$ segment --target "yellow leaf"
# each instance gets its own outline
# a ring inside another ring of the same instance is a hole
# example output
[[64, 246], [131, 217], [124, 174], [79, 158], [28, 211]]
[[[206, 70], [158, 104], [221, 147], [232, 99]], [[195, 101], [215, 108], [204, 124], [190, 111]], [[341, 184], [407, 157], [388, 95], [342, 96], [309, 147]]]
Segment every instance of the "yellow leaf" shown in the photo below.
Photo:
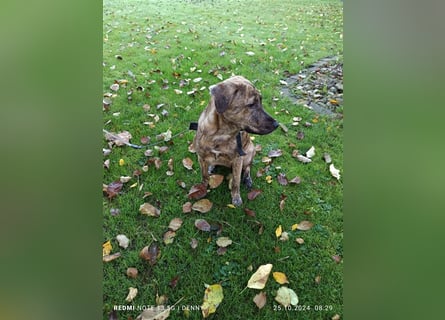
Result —
[[119, 165], [121, 166], [125, 165], [125, 163], [124, 159], [120, 159], [119, 161]]
[[227, 204], [228, 209], [229, 208], [233, 208], [232, 209], [236, 208], [235, 205], [231, 204]]
[[266, 175], [266, 182], [270, 184], [271, 182], [272, 184], [272, 176], [268, 175], [267, 177]]
[[289, 283], [289, 282], [287, 278], [286, 274], [285, 274], [281, 272], [274, 272], [273, 275], [274, 278], [277, 283], [282, 284]]
[[296, 294], [293, 290], [283, 286], [278, 289], [277, 294], [275, 298], [275, 300], [285, 307], [287, 307], [290, 305], [296, 306], [297, 305], [299, 300], [297, 295]]
[[275, 231], [276, 236], [277, 238], [281, 236], [282, 232], [282, 227], [280, 224]]
[[273, 266], [272, 264], [268, 264], [264, 265], [261, 265], [257, 270], [251, 277], [248, 282], [247, 286], [248, 288], [259, 289], [263, 289], [265, 286], [267, 282], [268, 278]]
[[111, 240], [108, 241], [103, 244], [103, 256], [106, 256], [110, 254], [112, 249]]
[[292, 231], [296, 231], [294, 230], [298, 229], [298, 224], [296, 223], [297, 224], [293, 224], [291, 228]]
[[125, 300], [128, 302], [131, 302], [136, 296], [138, 292], [138, 289], [133, 287], [130, 287], [129, 290], [129, 292]]
[[204, 318], [207, 318], [210, 314], [215, 313], [217, 308], [222, 301], [224, 297], [222, 288], [220, 284], [216, 284], [212, 285], [206, 285], [206, 289], [205, 291], [203, 303], [201, 307], [202, 314]]

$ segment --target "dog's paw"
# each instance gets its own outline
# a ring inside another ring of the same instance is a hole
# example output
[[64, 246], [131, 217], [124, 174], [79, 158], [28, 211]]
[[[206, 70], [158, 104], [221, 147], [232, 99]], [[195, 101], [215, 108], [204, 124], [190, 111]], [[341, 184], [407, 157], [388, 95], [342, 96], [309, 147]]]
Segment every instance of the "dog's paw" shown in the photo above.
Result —
[[250, 190], [251, 189], [253, 184], [252, 180], [250, 176], [246, 177], [243, 180], [243, 182], [246, 187], [246, 188]]
[[242, 200], [240, 196], [239, 195], [237, 196], [232, 197], [232, 204], [236, 206], [241, 206], [242, 204]]

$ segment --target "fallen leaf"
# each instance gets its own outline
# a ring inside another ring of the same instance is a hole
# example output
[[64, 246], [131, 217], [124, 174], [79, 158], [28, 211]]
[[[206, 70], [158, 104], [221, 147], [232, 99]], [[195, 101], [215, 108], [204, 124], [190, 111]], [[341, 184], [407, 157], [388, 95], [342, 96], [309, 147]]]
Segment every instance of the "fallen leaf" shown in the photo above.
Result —
[[217, 254], [221, 256], [222, 255], [224, 255], [227, 251], [227, 247], [218, 247], [217, 252]]
[[114, 260], [120, 257], [122, 253], [118, 252], [117, 253], [111, 254], [104, 256], [103, 257], [103, 262], [109, 262]]
[[173, 243], [175, 235], [176, 235], [175, 231], [168, 230], [168, 231], [164, 233], [163, 238], [163, 240], [164, 244], [169, 245], [169, 244]]
[[190, 202], [185, 202], [187, 203], [183, 204], [182, 209], [183, 209], [183, 213], [189, 213], [193, 210], [191, 209], [192, 207], [192, 203]]
[[261, 265], [257, 270], [251, 277], [248, 282], [247, 286], [248, 288], [257, 289], [263, 289], [265, 286], [273, 266], [272, 264], [268, 264], [264, 265]]
[[247, 196], [249, 200], [254, 200], [258, 195], [262, 193], [262, 191], [257, 189], [253, 189], [255, 190], [250, 191]]
[[108, 320], [118, 320], [117, 312], [116, 310], [112, 310], [109, 314], [109, 316]]
[[298, 229], [298, 224], [294, 224], [291, 226], [291, 230], [294, 231]]
[[277, 238], [281, 236], [282, 232], [282, 226], [280, 225], [276, 228], [275, 233]]
[[284, 186], [288, 184], [288, 181], [285, 174], [284, 173], [280, 173], [277, 177], [279, 184]]
[[315, 148], [313, 145], [306, 153], [306, 157], [311, 158], [315, 155]]
[[111, 144], [113, 144], [117, 146], [122, 146], [128, 144], [132, 136], [128, 131], [123, 131], [118, 133], [108, 132], [105, 135], [106, 140], [111, 142]]
[[224, 175], [214, 174], [209, 177], [209, 186], [211, 189], [215, 189], [216, 188], [223, 182], [224, 178]]
[[175, 277], [170, 280], [169, 285], [170, 287], [174, 289], [176, 287], [180, 277], [181, 276], [177, 275]]
[[143, 214], [155, 217], [159, 217], [160, 215], [160, 210], [152, 205], [148, 203], [144, 203], [144, 204], [140, 206], [139, 211]]
[[321, 280], [321, 276], [319, 275], [317, 275], [314, 280], [314, 281], [316, 284], [320, 284]]
[[190, 245], [192, 249], [196, 249], [198, 245], [198, 240], [197, 240], [194, 238], [192, 238], [190, 244]]
[[155, 265], [157, 263], [157, 259], [161, 256], [161, 251], [156, 241], [149, 245], [151, 246], [147, 246], [142, 249], [139, 254], [140, 258], [144, 260], [148, 261], [151, 266]]
[[220, 247], [226, 247], [232, 244], [232, 240], [227, 237], [219, 237], [216, 242], [216, 244]]
[[302, 183], [301, 182], [301, 178], [298, 176], [296, 176], [296, 177], [290, 180], [289, 183], [298, 184]]
[[138, 289], [133, 287], [130, 287], [129, 290], [129, 292], [125, 300], [128, 302], [131, 302], [136, 296], [138, 292]]
[[188, 194], [188, 198], [191, 199], [199, 199], [204, 197], [207, 193], [207, 188], [204, 184], [200, 183], [202, 184], [197, 184], [192, 186]]
[[125, 250], [128, 246], [130, 241], [125, 235], [121, 234], [116, 236], [116, 240], [118, 241], [120, 247], [124, 248]]
[[249, 56], [253, 56], [256, 54], [254, 52], [250, 51], [244, 53]]
[[268, 184], [272, 183], [272, 176], [269, 175], [265, 177], [267, 178], [265, 179], [267, 183], [270, 183]]
[[288, 279], [287, 278], [286, 274], [285, 274], [281, 272], [273, 272], [273, 277], [277, 283], [282, 284], [289, 283]]
[[175, 218], [170, 221], [168, 228], [173, 231], [177, 231], [181, 226], [183, 222], [184, 221], [180, 218]]
[[165, 295], [163, 295], [159, 296], [157, 292], [155, 300], [156, 304], [156, 305], [160, 306], [158, 305], [165, 305], [168, 301], [168, 297]]
[[116, 208], [112, 208], [110, 209], [110, 213], [112, 216], [116, 216], [120, 214], [120, 209]]
[[269, 157], [271, 158], [278, 157], [282, 156], [282, 150], [278, 149], [277, 150], [273, 150], [269, 151], [268, 156]]
[[170, 313], [171, 308], [160, 305], [159, 306], [153, 307], [148, 308], [141, 313], [135, 320], [164, 320], [168, 318]]
[[265, 292], [259, 292], [253, 299], [253, 301], [259, 309], [262, 309], [265, 305], [267, 301], [267, 297]]
[[210, 232], [211, 228], [210, 224], [205, 220], [203, 219], [196, 219], [194, 225], [195, 223], [195, 227], [202, 231], [209, 232]]
[[336, 263], [340, 263], [341, 261], [341, 257], [338, 255], [333, 255], [332, 258]]
[[183, 165], [186, 169], [191, 170], [193, 169], [193, 160], [187, 157], [182, 160]]
[[298, 303], [298, 297], [294, 291], [291, 289], [283, 286], [278, 289], [277, 294], [275, 298], [276, 301], [285, 307], [287, 307], [290, 305], [296, 306]]
[[107, 169], [109, 169], [110, 164], [110, 160], [108, 159], [104, 161], [103, 166]]
[[329, 170], [332, 176], [336, 178], [338, 181], [340, 178], [340, 171], [333, 166], [335, 165], [331, 163], [329, 167]]
[[306, 231], [312, 228], [314, 224], [312, 222], [304, 220], [299, 223], [298, 224], [297, 229], [302, 231]]
[[202, 314], [204, 318], [207, 318], [210, 314], [215, 313], [217, 308], [224, 298], [222, 286], [219, 284], [214, 284], [212, 285], [206, 285], [206, 289], [204, 295], [203, 303], [201, 307]]
[[330, 164], [332, 161], [331, 157], [328, 153], [324, 153], [323, 156], [323, 158], [327, 164]]
[[304, 156], [300, 154], [299, 153], [296, 157], [299, 161], [305, 163], [309, 163], [313, 161], [311, 159]]
[[246, 208], [244, 208], [244, 210], [245, 214], [251, 217], [255, 217], [256, 215], [256, 214], [253, 210]]
[[300, 238], [296, 238], [296, 242], [301, 245], [302, 244], [304, 243], [304, 239]]
[[213, 204], [210, 200], [206, 199], [203, 199], [196, 202], [192, 205], [192, 210], [198, 211], [202, 213], [205, 213], [210, 211], [213, 205]]
[[111, 199], [114, 197], [116, 197], [121, 190], [123, 186], [123, 184], [120, 180], [112, 182], [106, 187], [106, 193], [109, 199]]
[[305, 135], [304, 136], [304, 132], [300, 131], [299, 131], [296, 136], [298, 140], [303, 140]]
[[137, 278], [138, 272], [138, 270], [137, 269], [133, 267], [129, 267], [128, 269], [127, 267], [126, 273], [128, 277], [133, 278]]
[[173, 171], [174, 169], [174, 162], [173, 158], [170, 158], [168, 161], [167, 165], [170, 171]]
[[111, 240], [109, 240], [103, 244], [103, 256], [109, 255], [111, 253], [112, 249]]
[[282, 233], [279, 239], [281, 241], [287, 241], [289, 240], [289, 236], [287, 232], [282, 232]]
[[333, 316], [332, 316], [331, 320], [340, 320], [340, 315], [336, 314]]
[[125, 160], [124, 159], [120, 159], [119, 162], [119, 166], [124, 166], [125, 164]]
[[129, 176], [121, 176], [120, 179], [121, 182], [124, 183], [129, 182], [127, 181], [131, 180], [131, 177]]

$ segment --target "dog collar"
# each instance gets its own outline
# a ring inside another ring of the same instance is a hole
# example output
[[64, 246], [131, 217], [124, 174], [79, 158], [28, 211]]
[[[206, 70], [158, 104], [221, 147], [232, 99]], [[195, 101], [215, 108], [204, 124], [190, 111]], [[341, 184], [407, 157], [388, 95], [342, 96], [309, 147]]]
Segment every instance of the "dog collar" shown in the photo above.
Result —
[[[239, 155], [242, 156], [246, 155], [242, 148], [241, 132], [240, 130], [236, 136], [236, 149]], [[189, 130], [197, 130], [198, 128], [198, 123], [196, 122], [191, 122], [189, 126]]]

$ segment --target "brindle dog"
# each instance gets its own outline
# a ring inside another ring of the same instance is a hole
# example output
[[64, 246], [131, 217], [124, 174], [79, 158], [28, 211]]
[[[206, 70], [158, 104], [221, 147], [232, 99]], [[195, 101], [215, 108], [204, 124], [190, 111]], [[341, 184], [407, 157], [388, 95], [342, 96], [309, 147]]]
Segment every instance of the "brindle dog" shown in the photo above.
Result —
[[270, 133], [278, 127], [278, 122], [263, 110], [261, 95], [251, 82], [241, 76], [234, 76], [226, 80], [210, 87], [211, 98], [205, 110], [201, 113], [198, 123], [197, 132], [193, 144], [194, 148], [197, 153], [202, 175], [202, 183], [207, 187], [211, 169], [215, 166], [220, 165], [232, 168], [233, 178], [231, 188], [232, 204], [239, 206], [243, 203], [240, 194], [240, 187], [241, 175], [243, 170], [243, 181], [249, 189], [252, 185], [252, 180], [250, 176], [250, 169], [256, 151], [248, 133], [263, 135]]

